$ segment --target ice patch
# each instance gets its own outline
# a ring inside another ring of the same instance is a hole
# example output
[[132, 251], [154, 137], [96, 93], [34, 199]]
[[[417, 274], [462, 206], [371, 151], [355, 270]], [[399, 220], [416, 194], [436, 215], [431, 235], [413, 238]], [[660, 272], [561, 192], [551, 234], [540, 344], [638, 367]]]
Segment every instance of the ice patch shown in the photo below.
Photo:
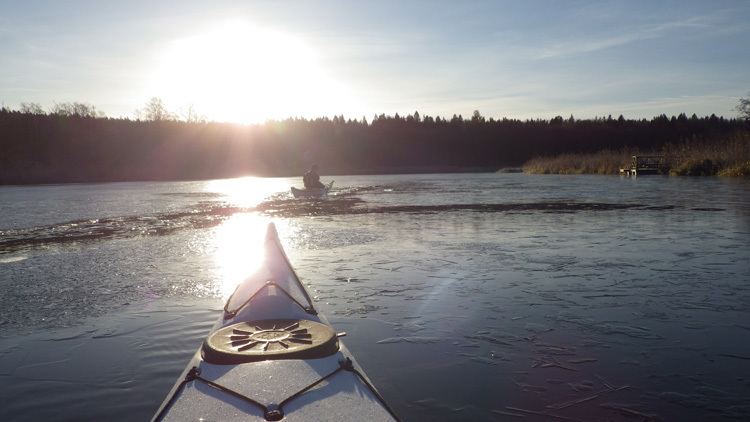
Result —
[[4, 264], [22, 261], [27, 259], [27, 256], [14, 256], [16, 257], [12, 257], [0, 258], [0, 264]]
[[435, 337], [424, 337], [412, 336], [410, 337], [395, 337], [383, 339], [376, 342], [378, 344], [398, 343], [401, 342], [426, 344], [435, 343], [442, 339]]

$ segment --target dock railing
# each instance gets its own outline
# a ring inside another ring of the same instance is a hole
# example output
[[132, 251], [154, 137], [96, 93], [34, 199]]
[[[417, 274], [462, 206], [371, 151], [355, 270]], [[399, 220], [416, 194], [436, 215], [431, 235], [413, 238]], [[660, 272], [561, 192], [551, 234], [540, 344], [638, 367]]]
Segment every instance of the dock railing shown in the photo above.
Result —
[[630, 166], [628, 169], [621, 169], [620, 172], [627, 175], [650, 174], [657, 174], [664, 165], [664, 157], [659, 155], [649, 155], [645, 156], [632, 156]]

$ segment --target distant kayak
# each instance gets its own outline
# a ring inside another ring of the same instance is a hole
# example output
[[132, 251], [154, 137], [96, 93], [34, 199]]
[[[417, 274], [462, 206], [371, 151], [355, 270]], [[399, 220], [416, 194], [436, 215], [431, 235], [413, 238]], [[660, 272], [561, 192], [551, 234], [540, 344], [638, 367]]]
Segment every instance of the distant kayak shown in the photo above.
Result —
[[343, 335], [335, 332], [324, 316], [315, 309], [311, 299], [288, 260], [279, 240], [274, 224], [270, 222], [266, 234], [263, 263], [258, 271], [240, 284], [226, 303], [223, 313], [161, 406], [152, 421], [399, 421], [397, 417], [372, 385], [348, 350], [338, 339]]
[[295, 198], [306, 197], [317, 197], [326, 196], [332, 187], [334, 182], [332, 181], [323, 188], [317, 189], [299, 189], [291, 186], [291, 191]]

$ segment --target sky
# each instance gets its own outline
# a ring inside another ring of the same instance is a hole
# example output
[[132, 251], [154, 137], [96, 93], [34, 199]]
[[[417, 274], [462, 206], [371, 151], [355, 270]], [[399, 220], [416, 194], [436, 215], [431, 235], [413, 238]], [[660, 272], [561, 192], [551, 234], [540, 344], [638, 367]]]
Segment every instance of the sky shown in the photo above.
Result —
[[86, 103], [114, 118], [132, 118], [155, 96], [170, 110], [183, 118], [190, 108], [213, 122], [260, 123], [292, 117], [310, 119], [339, 116], [359, 120], [377, 115], [469, 116], [476, 110], [487, 119], [550, 119], [558, 115], [580, 119], [622, 115], [628, 119], [650, 119], [661, 114], [735, 117], [738, 99], [750, 97], [750, 0], [611, 1], [545, 0], [387, 0], [369, 1], [347, 0], [150, 0], [146, 1], [84, 0], [0, 0], [0, 101], [4, 107], [19, 110], [22, 103], [40, 105], [48, 112], [57, 104], [72, 102]]

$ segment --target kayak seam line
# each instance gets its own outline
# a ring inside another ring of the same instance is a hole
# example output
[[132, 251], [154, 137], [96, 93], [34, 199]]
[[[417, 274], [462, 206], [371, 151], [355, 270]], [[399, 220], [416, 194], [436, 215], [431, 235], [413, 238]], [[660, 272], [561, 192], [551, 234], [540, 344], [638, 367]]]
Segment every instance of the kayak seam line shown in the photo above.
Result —
[[[225, 314], [224, 319], [228, 319], [236, 316], [241, 310], [247, 306], [264, 290], [274, 286], [282, 292], [288, 297], [299, 307], [307, 313], [313, 315], [317, 315], [318, 313], [311, 304], [307, 307], [306, 307], [296, 299], [288, 292], [276, 282], [270, 279], [266, 284], [257, 291], [245, 302], [234, 311], [230, 311], [224, 307]], [[226, 303], [229, 304], [231, 301], [231, 296]]]

